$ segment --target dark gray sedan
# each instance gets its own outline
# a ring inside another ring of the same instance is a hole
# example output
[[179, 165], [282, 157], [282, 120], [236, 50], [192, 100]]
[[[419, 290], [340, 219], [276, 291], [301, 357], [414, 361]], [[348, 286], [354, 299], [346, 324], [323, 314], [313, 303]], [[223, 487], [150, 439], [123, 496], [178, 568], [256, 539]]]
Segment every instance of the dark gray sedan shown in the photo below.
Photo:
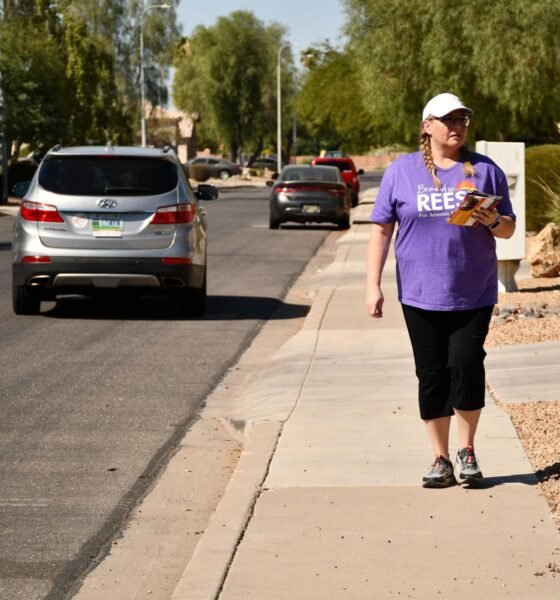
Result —
[[340, 229], [348, 229], [350, 225], [351, 200], [350, 191], [342, 178], [339, 169], [329, 166], [317, 166], [291, 165], [284, 168], [275, 182], [270, 182], [272, 189], [270, 200], [270, 212], [269, 225], [270, 229], [278, 229], [281, 224], [289, 221], [301, 223], [321, 223], [328, 222], [336, 224]]

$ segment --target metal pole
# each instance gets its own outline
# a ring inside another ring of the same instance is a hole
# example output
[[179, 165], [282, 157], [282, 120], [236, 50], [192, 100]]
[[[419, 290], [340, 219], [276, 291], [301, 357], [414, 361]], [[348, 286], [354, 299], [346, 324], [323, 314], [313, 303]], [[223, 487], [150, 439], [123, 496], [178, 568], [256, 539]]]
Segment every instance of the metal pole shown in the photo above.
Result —
[[144, 9], [141, 15], [140, 40], [140, 76], [141, 98], [141, 146], [146, 147], [146, 133], [145, 110], [145, 98], [144, 75], [144, 15], [147, 9]]
[[294, 162], [297, 163], [297, 114], [295, 110], [294, 109], [293, 122], [293, 146]]
[[151, 4], [144, 8], [141, 13], [140, 20], [140, 77], [141, 99], [141, 146], [146, 148], [146, 131], [145, 108], [145, 89], [144, 66], [144, 15], [150, 10], [155, 8], [168, 9], [172, 7], [168, 4]]
[[[7, 116], [7, 108], [4, 94], [2, 72], [0, 67], [0, 135], [2, 142], [2, 187], [0, 199], [0, 204], [4, 205], [8, 203], [9, 190], [8, 189], [8, 143], [6, 134]], [[2, 0], [0, 3], [0, 22], [3, 22], [4, 16], [4, 4]]]
[[281, 45], [278, 51], [277, 64], [277, 170], [279, 174], [282, 167], [282, 131], [281, 100], [281, 53], [283, 49], [291, 45], [287, 43], [282, 45]]

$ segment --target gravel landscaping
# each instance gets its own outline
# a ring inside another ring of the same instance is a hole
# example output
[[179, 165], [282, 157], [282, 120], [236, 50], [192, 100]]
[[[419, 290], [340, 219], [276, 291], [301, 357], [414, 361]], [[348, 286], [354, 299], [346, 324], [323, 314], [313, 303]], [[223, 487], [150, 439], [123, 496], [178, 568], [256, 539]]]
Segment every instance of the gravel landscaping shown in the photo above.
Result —
[[[498, 304], [494, 312], [487, 340], [487, 346], [498, 346], [553, 341], [560, 342], [560, 278], [530, 278], [517, 281], [519, 292], [500, 293]], [[558, 401], [541, 401], [516, 404], [500, 404], [501, 408], [509, 414], [519, 437], [532, 464], [539, 482], [540, 493], [545, 497], [550, 507], [553, 518], [560, 530], [560, 384], [558, 390]], [[559, 372], [560, 370], [560, 345], [559, 347]]]

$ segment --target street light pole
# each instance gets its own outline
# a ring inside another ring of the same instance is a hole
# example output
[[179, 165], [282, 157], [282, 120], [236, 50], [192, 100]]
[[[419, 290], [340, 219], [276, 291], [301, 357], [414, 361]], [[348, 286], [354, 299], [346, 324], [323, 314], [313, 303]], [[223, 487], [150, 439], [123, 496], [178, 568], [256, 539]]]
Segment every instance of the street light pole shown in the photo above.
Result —
[[[3, 80], [0, 64], [0, 130], [2, 161], [2, 185], [0, 191], [0, 204], [7, 204], [9, 192], [8, 187], [8, 145], [6, 129], [7, 125], [7, 117], [6, 98], [4, 93]], [[4, 7], [3, 2], [0, 1], [0, 23], [3, 22], [4, 16]]]
[[281, 153], [282, 145], [281, 102], [281, 53], [285, 48], [291, 45], [287, 43], [282, 45], [281, 45], [278, 51], [277, 68], [277, 170], [279, 174], [282, 167], [282, 160]]
[[145, 90], [144, 67], [144, 19], [145, 15], [149, 10], [158, 8], [163, 9], [168, 9], [172, 7], [168, 4], [152, 4], [147, 6], [142, 10], [140, 18], [140, 77], [141, 99], [141, 143], [142, 147], [146, 147], [146, 131], [145, 108]]

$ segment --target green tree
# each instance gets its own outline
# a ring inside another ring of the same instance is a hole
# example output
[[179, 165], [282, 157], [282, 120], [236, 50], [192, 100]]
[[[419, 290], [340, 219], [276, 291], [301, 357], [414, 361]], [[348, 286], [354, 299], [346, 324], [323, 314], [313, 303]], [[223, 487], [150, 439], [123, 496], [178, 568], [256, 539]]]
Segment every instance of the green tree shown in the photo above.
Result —
[[[180, 0], [167, 0], [168, 9], [149, 9], [150, 4], [163, 4], [152, 0], [59, 0], [65, 24], [63, 44], [68, 53], [69, 68], [68, 73], [78, 93], [84, 97], [89, 96], [93, 119], [92, 129], [106, 139], [110, 137], [116, 141], [130, 143], [133, 139], [132, 130], [137, 131], [140, 121], [140, 36], [142, 19], [144, 27], [144, 71], [146, 100], [154, 106], [168, 102], [167, 81], [173, 58], [173, 50], [180, 35], [180, 30], [176, 22], [176, 7]], [[96, 136], [90, 131], [87, 137], [93, 140]], [[75, 122], [82, 122], [79, 117]]]
[[[17, 159], [17, 149], [22, 142], [26, 142], [35, 147], [51, 144], [65, 136], [67, 132], [68, 97], [65, 78], [60, 75], [64, 73], [64, 64], [56, 41], [49, 36], [45, 23], [19, 12], [10, 19], [5, 18], [0, 25], [0, 69], [2, 76], [4, 107], [6, 116], [5, 131], [9, 152], [15, 141]], [[25, 44], [21, 43], [22, 39], [26, 40]]]
[[556, 122], [560, 113], [560, 98], [556, 92], [560, 77], [560, 66], [557, 54], [560, 20], [560, 4], [554, 0], [510, 0], [455, 2], [448, 0], [419, 0], [413, 3], [399, 0], [344, 0], [348, 17], [347, 30], [350, 39], [349, 50], [355, 58], [362, 80], [362, 93], [368, 100], [367, 105], [372, 125], [385, 142], [401, 141], [407, 143], [416, 142], [421, 106], [432, 96], [443, 91], [454, 91], [476, 110], [472, 128], [477, 138], [509, 140], [524, 136], [557, 138]]
[[168, 0], [171, 10], [145, 10], [149, 0], [2, 0], [4, 10], [0, 30], [0, 68], [2, 75], [5, 106], [7, 114], [6, 136], [17, 148], [23, 142], [44, 146], [59, 142], [67, 144], [84, 143], [104, 143], [109, 139], [119, 143], [132, 143], [140, 122], [140, 63], [139, 59], [140, 17], [144, 14], [146, 98], [154, 104], [167, 101], [166, 81], [179, 32], [176, 22], [175, 7], [180, 0]]
[[[235, 161], [240, 149], [262, 147], [269, 132], [276, 99], [274, 88], [278, 49], [282, 41], [283, 28], [275, 24], [267, 27], [249, 11], [237, 11], [226, 17], [220, 17], [213, 27], [198, 26], [189, 39], [184, 40], [176, 59], [176, 72], [173, 84], [173, 97], [176, 105], [187, 112], [197, 114], [201, 125], [199, 132], [206, 143], [217, 144], [224, 141]], [[293, 93], [293, 68], [289, 57], [283, 56], [282, 91], [287, 103]]]
[[124, 29], [128, 34], [126, 38], [127, 46], [120, 48], [119, 54], [122, 63], [117, 66], [122, 73], [130, 75], [126, 79], [127, 92], [130, 97], [137, 97], [139, 88], [140, 22], [142, 11], [151, 4], [167, 4], [171, 8], [147, 10], [144, 14], [144, 66], [146, 98], [152, 105], [165, 104], [169, 101], [167, 82], [169, 78], [170, 68], [173, 63], [175, 49], [182, 32], [176, 21], [176, 7], [181, 0], [167, 0], [161, 3], [154, 0], [129, 0], [129, 13], [133, 18]]
[[131, 141], [130, 126], [125, 117], [125, 107], [120, 101], [114, 74], [114, 62], [112, 57], [103, 46], [103, 39], [89, 34], [83, 21], [76, 21], [71, 17], [67, 17], [64, 29], [64, 38], [66, 53], [66, 80], [73, 102], [68, 112], [69, 122], [69, 133], [68, 138], [70, 143], [106, 143], [109, 139], [122, 143]]
[[297, 109], [299, 125], [305, 130], [308, 137], [314, 140], [314, 151], [330, 148], [337, 148], [350, 152], [360, 152], [368, 149], [374, 141], [370, 120], [360, 88], [360, 79], [356, 64], [347, 51], [333, 49], [327, 41], [322, 44], [309, 48], [302, 53], [302, 60], [307, 69], [303, 76], [297, 99]]

